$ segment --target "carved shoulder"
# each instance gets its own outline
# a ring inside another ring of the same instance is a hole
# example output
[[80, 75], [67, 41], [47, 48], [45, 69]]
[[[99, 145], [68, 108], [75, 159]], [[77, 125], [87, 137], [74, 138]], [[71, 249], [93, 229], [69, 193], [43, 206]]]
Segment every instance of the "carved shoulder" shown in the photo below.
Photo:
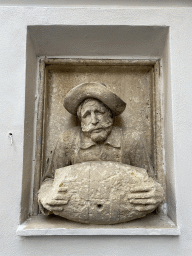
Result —
[[138, 132], [137, 130], [131, 129], [125, 129], [122, 131], [123, 139], [123, 144], [124, 142], [127, 146], [127, 144], [131, 146], [131, 145], [142, 144], [142, 133]]
[[59, 138], [57, 144], [56, 148], [58, 149], [59, 148], [65, 148], [66, 150], [71, 148], [75, 144], [79, 137], [80, 131], [80, 126], [76, 126], [78, 127], [74, 127], [62, 133]]

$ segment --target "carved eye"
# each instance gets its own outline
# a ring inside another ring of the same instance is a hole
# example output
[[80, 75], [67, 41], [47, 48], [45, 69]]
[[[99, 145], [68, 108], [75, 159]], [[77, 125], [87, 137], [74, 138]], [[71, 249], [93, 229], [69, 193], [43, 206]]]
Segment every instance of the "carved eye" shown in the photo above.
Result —
[[96, 110], [95, 113], [96, 114], [99, 116], [102, 116], [105, 112], [100, 110]]
[[83, 115], [82, 117], [85, 118], [90, 115], [91, 115], [90, 111], [86, 111]]

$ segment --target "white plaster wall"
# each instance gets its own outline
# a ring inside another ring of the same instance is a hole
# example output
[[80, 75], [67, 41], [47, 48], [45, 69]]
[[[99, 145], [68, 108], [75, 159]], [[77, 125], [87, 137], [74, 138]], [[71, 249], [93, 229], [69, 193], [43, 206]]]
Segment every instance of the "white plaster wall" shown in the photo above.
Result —
[[[0, 6], [0, 13], [0, 120], [0, 177], [1, 201], [0, 218], [1, 222], [0, 241], [0, 255], [39, 255], [45, 255], [49, 256], [56, 255], [125, 255], [153, 255], [158, 256], [183, 255], [190, 256], [192, 252], [192, 213], [191, 198], [192, 188], [191, 184], [192, 176], [191, 168], [192, 130], [192, 88], [191, 84], [192, 78], [192, 32], [191, 28], [192, 20], [192, 8], [163, 8], [155, 7], [151, 8], [139, 7], [130, 8], [122, 7], [84, 7], [39, 7], [35, 6], [21, 7], [10, 7]], [[172, 112], [167, 118], [173, 121], [173, 135], [174, 151], [169, 153], [174, 154], [174, 172], [176, 184], [177, 216], [178, 224], [181, 229], [181, 236], [177, 237], [152, 236], [148, 237], [136, 236], [116, 236], [91, 237], [85, 236], [77, 237], [73, 236], [63, 237], [30, 237], [24, 238], [16, 236], [16, 230], [19, 225], [22, 179], [24, 135], [25, 99], [26, 45], [27, 25], [109, 25], [152, 26], [156, 25], [161, 26], [170, 26], [170, 74], [169, 78], [171, 86], [169, 90], [170, 102], [172, 106]], [[13, 144], [11, 147], [8, 132], [13, 132]]]

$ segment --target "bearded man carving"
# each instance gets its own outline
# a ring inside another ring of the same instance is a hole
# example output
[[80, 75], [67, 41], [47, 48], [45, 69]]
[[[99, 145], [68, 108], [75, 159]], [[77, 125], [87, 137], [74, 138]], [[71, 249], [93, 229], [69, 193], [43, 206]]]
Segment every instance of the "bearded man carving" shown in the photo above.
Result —
[[[100, 83], [88, 83], [79, 85], [74, 88], [66, 95], [64, 105], [67, 110], [73, 115], [77, 115], [80, 121], [81, 125], [73, 128], [61, 134], [54, 151], [53, 156], [48, 169], [43, 178], [43, 182], [39, 191], [38, 196], [39, 205], [43, 214], [48, 215], [55, 211], [63, 211], [69, 199], [66, 196], [67, 188], [62, 188], [50, 197], [46, 197], [53, 184], [55, 170], [67, 166], [90, 161], [112, 161], [143, 168], [147, 171], [149, 176], [153, 176], [152, 166], [144, 147], [141, 136], [137, 131], [131, 130], [123, 130], [119, 127], [114, 127], [114, 117], [121, 114], [124, 110], [126, 106], [125, 102], [120, 99], [117, 95], [112, 92], [104, 85]], [[163, 194], [159, 189], [158, 183], [152, 187], [147, 187], [142, 192], [140, 187], [135, 186], [129, 198], [131, 204], [135, 204], [140, 211], [146, 211], [154, 208], [154, 205], [158, 205], [163, 199]]]

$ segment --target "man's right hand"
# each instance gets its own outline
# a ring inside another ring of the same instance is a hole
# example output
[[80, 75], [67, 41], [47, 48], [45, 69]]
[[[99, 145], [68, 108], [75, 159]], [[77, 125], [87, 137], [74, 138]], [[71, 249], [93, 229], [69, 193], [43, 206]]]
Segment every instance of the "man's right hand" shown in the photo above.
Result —
[[54, 192], [54, 191], [52, 188], [52, 181], [48, 180], [50, 181], [44, 183], [39, 191], [38, 196], [38, 200], [41, 205], [47, 210], [51, 212], [56, 211], [61, 211], [64, 209], [64, 205], [66, 205], [67, 204], [69, 200], [69, 196], [67, 192], [67, 188], [63, 186], [58, 189], [59, 190]]

